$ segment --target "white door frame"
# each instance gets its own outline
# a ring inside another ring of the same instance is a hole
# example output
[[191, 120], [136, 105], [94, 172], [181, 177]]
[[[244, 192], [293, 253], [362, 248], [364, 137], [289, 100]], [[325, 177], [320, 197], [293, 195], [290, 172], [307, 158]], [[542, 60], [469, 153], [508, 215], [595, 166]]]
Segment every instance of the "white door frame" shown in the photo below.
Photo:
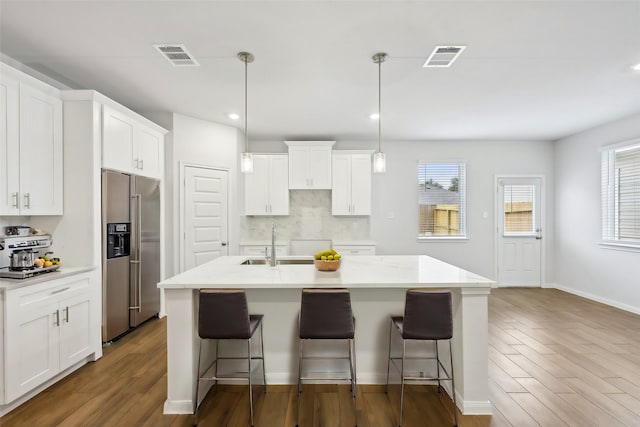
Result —
[[546, 228], [545, 213], [546, 207], [545, 176], [538, 174], [501, 174], [494, 176], [494, 253], [494, 275], [496, 282], [496, 287], [499, 287], [499, 261], [498, 257], [499, 231], [499, 214], [500, 210], [499, 203], [501, 202], [498, 197], [499, 191], [499, 179], [515, 179], [531, 178], [540, 179], [540, 226], [542, 238], [540, 257], [540, 287], [546, 287], [545, 274], [546, 270], [545, 255]]
[[[179, 230], [178, 238], [179, 244], [179, 271], [174, 273], [177, 274], [184, 271], [185, 267], [185, 261], [184, 257], [185, 253], [185, 180], [185, 168], [190, 167], [226, 172], [230, 178], [230, 169], [221, 167], [217, 167], [181, 161], [179, 164]], [[230, 221], [230, 179], [227, 179], [227, 237], [229, 237]]]

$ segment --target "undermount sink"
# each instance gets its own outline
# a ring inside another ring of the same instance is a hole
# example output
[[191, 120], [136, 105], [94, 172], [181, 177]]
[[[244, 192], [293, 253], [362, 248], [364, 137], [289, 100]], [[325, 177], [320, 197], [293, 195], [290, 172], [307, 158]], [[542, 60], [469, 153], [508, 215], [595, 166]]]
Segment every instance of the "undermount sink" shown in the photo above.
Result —
[[[278, 265], [312, 265], [315, 261], [312, 259], [278, 259], [276, 263]], [[267, 265], [271, 262], [266, 259], [248, 259], [241, 263], [241, 265]]]

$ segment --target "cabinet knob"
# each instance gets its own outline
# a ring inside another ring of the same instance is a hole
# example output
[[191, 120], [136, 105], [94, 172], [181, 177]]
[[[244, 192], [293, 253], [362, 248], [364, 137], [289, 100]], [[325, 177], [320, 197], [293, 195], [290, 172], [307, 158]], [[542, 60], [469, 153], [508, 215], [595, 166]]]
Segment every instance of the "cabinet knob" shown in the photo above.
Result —
[[30, 193], [25, 193], [23, 197], [24, 197], [24, 208], [30, 208]]
[[14, 201], [12, 205], [12, 206], [16, 208], [19, 208], [19, 194], [20, 193], [16, 192], [12, 194]]

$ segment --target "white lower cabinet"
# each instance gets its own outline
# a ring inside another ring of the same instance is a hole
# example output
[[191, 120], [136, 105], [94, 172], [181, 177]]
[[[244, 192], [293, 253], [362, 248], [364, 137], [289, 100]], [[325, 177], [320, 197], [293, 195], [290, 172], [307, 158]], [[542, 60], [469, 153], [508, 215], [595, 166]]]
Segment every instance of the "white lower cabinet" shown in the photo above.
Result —
[[376, 255], [376, 244], [334, 244], [333, 249], [335, 250], [343, 256], [364, 255]]
[[90, 334], [92, 297], [89, 276], [77, 275], [40, 284], [7, 291], [5, 309], [6, 316], [4, 353], [5, 367], [4, 402], [8, 403], [18, 398], [83, 359], [94, 351]]

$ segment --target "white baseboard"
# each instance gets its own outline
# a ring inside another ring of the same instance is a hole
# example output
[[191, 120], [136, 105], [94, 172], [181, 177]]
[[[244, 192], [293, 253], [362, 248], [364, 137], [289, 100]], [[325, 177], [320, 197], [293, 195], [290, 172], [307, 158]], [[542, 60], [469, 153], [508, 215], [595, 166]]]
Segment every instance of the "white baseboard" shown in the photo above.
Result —
[[640, 314], [640, 307], [633, 306], [616, 301], [593, 294], [579, 290], [557, 284], [555, 284], [555, 288], [569, 293], [589, 299], [598, 302], [617, 308], [623, 310], [636, 314]]
[[189, 401], [185, 400], [171, 400], [167, 399], [164, 404], [163, 410], [163, 414], [193, 414], [193, 403], [190, 399]]
[[493, 406], [490, 401], [466, 401], [460, 398], [459, 394], [456, 394], [457, 398], [457, 405], [462, 413], [465, 415], [493, 415]]

